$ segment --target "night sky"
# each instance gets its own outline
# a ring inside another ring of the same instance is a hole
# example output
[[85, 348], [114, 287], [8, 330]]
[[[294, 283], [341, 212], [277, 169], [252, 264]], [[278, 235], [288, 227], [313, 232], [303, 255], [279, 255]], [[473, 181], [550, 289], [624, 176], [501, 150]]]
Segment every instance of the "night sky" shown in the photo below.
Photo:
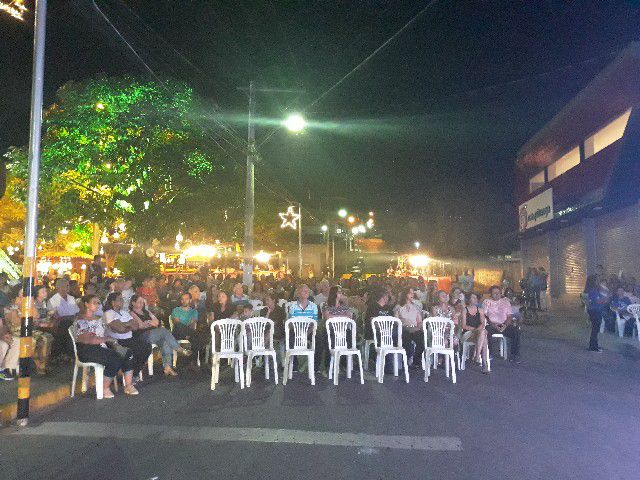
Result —
[[[158, 77], [186, 80], [200, 93], [217, 104], [241, 139], [247, 136], [241, 115], [246, 109], [246, 95], [236, 89], [254, 79], [260, 86], [301, 89], [303, 94], [261, 94], [257, 108], [260, 117], [280, 118], [287, 109], [305, 109], [313, 128], [295, 138], [279, 131], [261, 146], [262, 161], [257, 170], [258, 179], [275, 189], [287, 189], [286, 197], [299, 199], [322, 221], [339, 207], [377, 211], [383, 236], [402, 251], [418, 239], [435, 253], [460, 255], [504, 251], [513, 246], [502, 237], [517, 227], [512, 196], [513, 164], [517, 150], [630, 41], [638, 40], [640, 9], [635, 1], [438, 1], [384, 49], [326, 96], [321, 95], [430, 3], [426, 1], [257, 1], [95, 0], [97, 4]], [[45, 103], [50, 103], [57, 88], [64, 82], [99, 74], [153, 77], [106, 22], [91, 1], [49, 0]], [[5, 91], [0, 100], [0, 150], [27, 142], [32, 36], [31, 20], [22, 24], [0, 13], [0, 83]], [[242, 146], [229, 147], [229, 154], [243, 162]], [[258, 128], [258, 144], [272, 131], [269, 126]]]

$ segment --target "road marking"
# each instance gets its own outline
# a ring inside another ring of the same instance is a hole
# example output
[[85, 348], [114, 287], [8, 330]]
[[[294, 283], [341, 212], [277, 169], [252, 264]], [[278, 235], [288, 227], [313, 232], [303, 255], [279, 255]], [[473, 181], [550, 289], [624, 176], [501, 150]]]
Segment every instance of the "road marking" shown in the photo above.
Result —
[[204, 441], [225, 442], [234, 441], [243, 442], [276, 443], [353, 447], [375, 449], [380, 448], [429, 451], [462, 451], [461, 438], [445, 436], [425, 436], [379, 435], [359, 433], [346, 433], [264, 428], [204, 427], [175, 426], [167, 425], [119, 424], [84, 422], [46, 422], [40, 425], [13, 432], [12, 435], [105, 438], [112, 438], [142, 440], [147, 439], [171, 441]]

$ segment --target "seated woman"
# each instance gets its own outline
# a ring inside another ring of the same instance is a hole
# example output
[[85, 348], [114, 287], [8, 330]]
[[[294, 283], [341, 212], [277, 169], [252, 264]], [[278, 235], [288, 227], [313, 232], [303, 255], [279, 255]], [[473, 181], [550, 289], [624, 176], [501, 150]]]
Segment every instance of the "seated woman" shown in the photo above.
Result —
[[124, 301], [121, 292], [112, 292], [107, 297], [105, 302], [103, 319], [107, 327], [107, 335], [116, 340], [118, 344], [129, 349], [133, 356], [132, 366], [134, 376], [138, 375], [146, 363], [152, 350], [151, 344], [147, 342], [138, 336], [134, 337], [132, 332], [134, 328], [133, 316], [126, 310], [124, 310]]
[[95, 314], [101, 305], [98, 295], [89, 294], [81, 298], [80, 314], [74, 322], [75, 336], [78, 358], [84, 362], [98, 363], [104, 366], [104, 377], [103, 382], [104, 398], [113, 398], [114, 395], [110, 388], [113, 379], [121, 369], [124, 373], [125, 386], [124, 393], [131, 395], [137, 395], [139, 391], [132, 385], [133, 369], [133, 354], [127, 349], [122, 355], [115, 350], [116, 341], [112, 338], [106, 336], [103, 320]]
[[[422, 328], [422, 313], [421, 308], [414, 303], [414, 290], [411, 288], [405, 288], [401, 293], [399, 297], [399, 301], [394, 310], [394, 316], [400, 319], [402, 323], [402, 338], [409, 362], [413, 359], [412, 368], [416, 369], [420, 368], [422, 355], [424, 348], [424, 336]], [[411, 342], [415, 342], [415, 351]]]
[[462, 341], [465, 342], [469, 341], [475, 343], [475, 349], [474, 360], [476, 364], [479, 364], [481, 358], [483, 367], [482, 373], [489, 374], [488, 363], [488, 340], [486, 328], [486, 318], [483, 309], [478, 306], [478, 296], [474, 293], [469, 293], [467, 300], [467, 304], [463, 312], [461, 319]]
[[161, 349], [164, 374], [168, 376], [175, 376], [178, 374], [172, 369], [173, 352], [176, 351], [181, 354], [186, 355], [191, 355], [191, 352], [181, 347], [176, 340], [170, 331], [160, 326], [160, 322], [146, 307], [144, 298], [136, 294], [131, 297], [130, 306], [130, 313], [134, 321], [133, 332], [134, 336], [138, 336], [147, 343], [156, 345]]
[[20, 346], [20, 341], [19, 332], [20, 328], [19, 317], [15, 301], [16, 293], [9, 294], [8, 299], [11, 303], [0, 311], [0, 380], [13, 380], [17, 374], [18, 370]]
[[[453, 306], [449, 304], [449, 295], [445, 291], [439, 290], [437, 296], [438, 303], [432, 307], [431, 312], [432, 316], [443, 317], [447, 318], [453, 321], [455, 329], [459, 324], [459, 315]], [[453, 339], [454, 343], [453, 348], [457, 348], [459, 343], [458, 336], [454, 333]]]

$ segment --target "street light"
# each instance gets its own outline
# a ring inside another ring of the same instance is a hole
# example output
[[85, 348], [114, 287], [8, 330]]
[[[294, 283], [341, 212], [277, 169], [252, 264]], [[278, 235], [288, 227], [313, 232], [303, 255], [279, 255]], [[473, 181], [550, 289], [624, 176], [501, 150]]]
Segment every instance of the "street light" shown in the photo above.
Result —
[[289, 116], [283, 123], [288, 130], [294, 133], [300, 133], [306, 126], [306, 122], [302, 115], [298, 114], [299, 113], [294, 113]]
[[415, 248], [418, 249], [420, 248], [420, 242], [416, 241], [414, 244]]
[[354, 223], [355, 221], [355, 217], [351, 215], [352, 216], [349, 216], [347, 220], [348, 220], [349, 223]]
[[340, 209], [338, 212], [338, 216], [341, 218], [346, 218], [348, 213], [346, 209]]
[[328, 226], [326, 225], [322, 225], [321, 227], [321, 231], [323, 232], [327, 232], [328, 230]]

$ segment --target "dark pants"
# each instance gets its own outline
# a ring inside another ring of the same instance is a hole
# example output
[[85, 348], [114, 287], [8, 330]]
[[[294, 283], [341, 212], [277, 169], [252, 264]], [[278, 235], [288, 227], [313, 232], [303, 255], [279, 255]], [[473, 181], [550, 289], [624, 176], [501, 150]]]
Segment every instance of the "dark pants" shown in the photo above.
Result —
[[196, 363], [198, 352], [201, 352], [201, 359], [204, 359], [204, 354], [208, 340], [210, 343], [210, 333], [199, 331], [187, 325], [180, 323], [176, 323], [173, 328], [173, 334], [176, 340], [187, 340], [189, 341], [192, 354], [190, 358], [191, 363]]
[[[420, 364], [421, 360], [422, 353], [424, 352], [424, 335], [422, 329], [414, 332], [410, 332], [406, 330], [403, 330], [402, 338], [405, 351], [407, 352], [407, 359], [413, 358], [413, 364], [416, 365]], [[415, 342], [415, 349], [413, 348], [412, 341]]]
[[97, 345], [90, 345], [77, 343], [78, 357], [81, 361], [101, 364], [105, 367], [104, 371], [104, 375], [110, 378], [115, 377], [120, 369], [124, 372], [132, 370], [131, 364], [133, 356], [129, 351], [126, 358], [121, 357], [115, 350]]
[[492, 325], [488, 325], [486, 329], [489, 337], [489, 343], [490, 349], [493, 355], [495, 355], [494, 348], [494, 342], [491, 342], [491, 336], [495, 334], [500, 334], [500, 333], [511, 340], [511, 347], [510, 351], [511, 355], [515, 356], [519, 356], [520, 342], [520, 330], [514, 325], [510, 325], [506, 327], [504, 331], [500, 332]]
[[602, 311], [599, 309], [589, 309], [588, 312], [591, 322], [591, 331], [589, 345], [589, 350], [596, 350], [599, 348], [598, 341], [598, 336], [602, 319]]
[[71, 338], [69, 334], [69, 327], [71, 327], [75, 319], [75, 316], [66, 316], [59, 319], [57, 326], [53, 334], [54, 335], [50, 357], [54, 358], [64, 354], [73, 357], [73, 346]]
[[133, 357], [131, 364], [133, 370], [133, 374], [136, 375], [141, 371], [146, 364], [149, 356], [151, 354], [152, 348], [150, 344], [139, 337], [133, 337], [128, 339], [118, 340], [119, 344], [129, 349]]

